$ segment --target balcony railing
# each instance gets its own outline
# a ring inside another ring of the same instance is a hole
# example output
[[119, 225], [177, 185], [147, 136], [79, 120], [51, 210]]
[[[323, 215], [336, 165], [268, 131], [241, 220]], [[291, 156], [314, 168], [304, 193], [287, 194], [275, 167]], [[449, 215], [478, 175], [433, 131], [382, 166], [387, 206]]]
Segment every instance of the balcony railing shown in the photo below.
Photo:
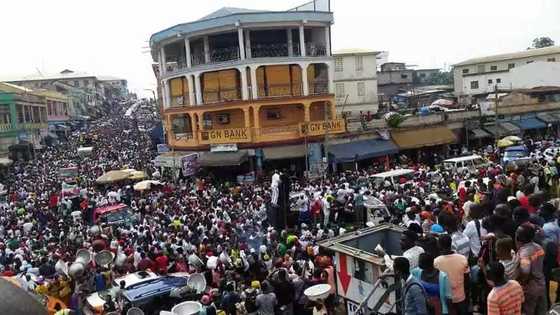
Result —
[[309, 94], [312, 95], [317, 95], [328, 94], [329, 92], [329, 82], [325, 80], [322, 80], [318, 81], [314, 81], [309, 83]]
[[303, 95], [302, 86], [302, 82], [298, 82], [290, 84], [268, 85], [269, 86], [259, 85], [259, 97], [269, 97], [292, 96], [299, 96]]
[[13, 129], [11, 124], [9, 123], [4, 123], [0, 124], [0, 132], [4, 132], [11, 131]]
[[[237, 60], [240, 59], [239, 48], [237, 47], [227, 47], [225, 48], [213, 49], [209, 51], [209, 57], [210, 59], [208, 63], [210, 64], [214, 63], [218, 63]], [[191, 54], [191, 62], [193, 66], [205, 64], [205, 54], [203, 53]]]
[[327, 51], [326, 46], [322, 45], [319, 45], [315, 43], [307, 43], [305, 44], [306, 48], [306, 56], [310, 56], [314, 57], [319, 56], [325, 56], [327, 55]]
[[229, 101], [237, 100], [241, 99], [241, 88], [234, 88], [232, 89], [219, 89], [213, 90], [205, 89], [203, 92], [203, 97], [204, 103], [226, 102]]
[[48, 127], [47, 123], [24, 123], [19, 125], [24, 129], [41, 129], [46, 128]]
[[298, 132], [299, 128], [299, 125], [286, 125], [288, 126], [284, 126], [264, 127], [260, 128], [260, 135], [268, 135], [282, 133], [294, 132]]
[[[251, 47], [251, 58], [275, 57], [284, 57], [289, 56], [289, 52], [290, 46], [286, 43], [277, 43], [273, 44], [256, 44]], [[294, 43], [292, 46], [292, 56], [300, 56], [299, 44]]]

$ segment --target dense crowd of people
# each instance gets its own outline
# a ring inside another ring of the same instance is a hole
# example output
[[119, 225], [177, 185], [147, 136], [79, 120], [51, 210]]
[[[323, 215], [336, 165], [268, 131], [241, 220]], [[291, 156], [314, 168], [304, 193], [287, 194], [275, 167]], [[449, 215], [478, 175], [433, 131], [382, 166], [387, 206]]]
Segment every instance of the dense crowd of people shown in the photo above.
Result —
[[[557, 220], [558, 162], [536, 158], [529, 166], [506, 171], [497, 163], [460, 173], [406, 160], [406, 166], [415, 170], [414, 178], [396, 183], [378, 183], [368, 180], [375, 169], [344, 172], [314, 180], [293, 179], [290, 191], [300, 193], [290, 208], [298, 215], [284, 229], [271, 220], [275, 208], [274, 174], [272, 182], [237, 184], [203, 175], [175, 180], [164, 176], [152, 161], [156, 155], [148, 135], [137, 127], [147, 117], [122, 118], [126, 108], [115, 105], [114, 111], [83, 130], [76, 130], [67, 140], [48, 148], [30, 162], [15, 162], [2, 182], [7, 197], [0, 210], [0, 276], [13, 279], [26, 291], [56, 297], [55, 314], [82, 314], [89, 294], [107, 289], [115, 279], [133, 272], [150, 270], [160, 275], [179, 273], [202, 273], [208, 286], [198, 299], [204, 306], [203, 314], [338, 314], [346, 312], [336, 295], [335, 272], [332, 254], [319, 247], [318, 241], [367, 225], [367, 199], [376, 197], [386, 205], [391, 215], [386, 220], [403, 227], [401, 243], [403, 255], [399, 257], [384, 256], [386, 268], [403, 280], [402, 294], [392, 311], [404, 314], [543, 314], [558, 300], [560, 227]], [[95, 180], [107, 171], [128, 168], [143, 170], [150, 176], [165, 183], [150, 190], [134, 191], [132, 180], [100, 185]], [[86, 249], [94, 254], [106, 249], [126, 258], [120, 265], [99, 266], [92, 261], [82, 276], [73, 278], [68, 271], [79, 249]], [[125, 203], [139, 219], [132, 224], [119, 226], [102, 225], [93, 230], [95, 208], [118, 203]], [[61, 195], [60, 168], [78, 167], [76, 180], [79, 193], [71, 198]], [[309, 301], [303, 292], [307, 288], [320, 283], [331, 284], [331, 295], [321, 302]], [[125, 312], [129, 307], [119, 294], [104, 304], [105, 312]], [[90, 156], [79, 155], [76, 150], [89, 138], [95, 150]], [[148, 314], [159, 310], [155, 302], [144, 311]], [[533, 152], [545, 149], [531, 143]], [[487, 150], [487, 157], [497, 156], [493, 150]]]

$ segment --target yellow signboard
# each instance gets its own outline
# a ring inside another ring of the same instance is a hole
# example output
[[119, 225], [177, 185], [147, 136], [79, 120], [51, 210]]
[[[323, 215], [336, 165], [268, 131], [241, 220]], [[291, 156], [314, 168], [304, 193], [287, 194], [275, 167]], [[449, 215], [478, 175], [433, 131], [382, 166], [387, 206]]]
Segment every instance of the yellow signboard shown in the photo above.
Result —
[[225, 129], [207, 130], [201, 132], [201, 140], [208, 143], [213, 144], [238, 143], [241, 142], [251, 142], [250, 129], [248, 128], [232, 128], [230, 129]]
[[317, 121], [305, 123], [300, 123], [300, 134], [310, 136], [323, 135], [327, 133], [340, 133], [345, 132], [345, 121], [342, 119], [334, 119], [336, 120], [321, 121]]

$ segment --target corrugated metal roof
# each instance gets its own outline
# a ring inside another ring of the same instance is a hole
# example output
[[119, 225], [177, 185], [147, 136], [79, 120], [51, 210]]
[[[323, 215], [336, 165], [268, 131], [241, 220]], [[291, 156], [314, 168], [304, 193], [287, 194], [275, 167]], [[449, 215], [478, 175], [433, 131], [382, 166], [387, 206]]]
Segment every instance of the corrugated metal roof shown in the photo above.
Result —
[[459, 63], [453, 65], [455, 66], [462, 66], [466, 65], [486, 63], [507, 60], [517, 59], [524, 58], [533, 57], [552, 54], [556, 54], [560, 53], [560, 46], [552, 46], [548, 47], [536, 49], [532, 49], [511, 53], [500, 54], [487, 56], [469, 59]]
[[372, 49], [358, 48], [347, 48], [343, 49], [337, 50], [333, 52], [333, 55], [345, 55], [364, 54], [374, 54], [376, 55], [382, 52], [379, 51], [371, 50]]

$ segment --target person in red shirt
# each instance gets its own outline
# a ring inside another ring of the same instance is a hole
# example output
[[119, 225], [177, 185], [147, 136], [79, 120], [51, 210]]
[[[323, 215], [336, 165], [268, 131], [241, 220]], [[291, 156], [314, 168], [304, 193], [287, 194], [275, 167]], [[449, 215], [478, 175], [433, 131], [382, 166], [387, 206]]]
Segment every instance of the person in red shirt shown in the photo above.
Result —
[[144, 252], [142, 252], [141, 255], [141, 259], [139, 262], [137, 267], [138, 271], [145, 271], [149, 269], [152, 270], [154, 270], [154, 264], [152, 260], [148, 258]]
[[157, 272], [161, 274], [166, 274], [168, 269], [169, 260], [167, 256], [161, 251], [160, 251], [155, 259], [155, 263]]

